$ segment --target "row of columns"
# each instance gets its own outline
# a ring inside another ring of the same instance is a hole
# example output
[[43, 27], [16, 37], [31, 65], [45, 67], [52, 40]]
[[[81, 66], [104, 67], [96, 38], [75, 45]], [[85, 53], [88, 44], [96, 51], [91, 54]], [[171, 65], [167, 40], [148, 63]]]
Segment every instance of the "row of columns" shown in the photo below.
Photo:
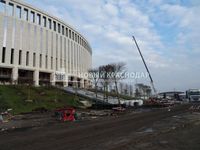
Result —
[[[73, 77], [73, 80], [69, 82], [73, 82], [72, 83], [72, 86], [75, 87], [77, 86], [77, 88], [79, 83], [79, 87], [82, 88], [87, 88], [89, 86], [89, 82], [87, 80], [76, 77]], [[18, 70], [20, 70], [16, 67], [15, 66], [12, 70], [11, 81], [12, 79], [12, 84], [17, 84], [18, 76]], [[33, 80], [34, 86], [39, 86], [39, 70], [34, 70], [33, 73]], [[55, 79], [55, 73], [50, 73], [50, 84], [53, 86], [55, 86], [57, 81]], [[66, 80], [62, 82], [64, 87], [68, 86], [69, 78], [68, 80], [68, 76], [66, 76]]]

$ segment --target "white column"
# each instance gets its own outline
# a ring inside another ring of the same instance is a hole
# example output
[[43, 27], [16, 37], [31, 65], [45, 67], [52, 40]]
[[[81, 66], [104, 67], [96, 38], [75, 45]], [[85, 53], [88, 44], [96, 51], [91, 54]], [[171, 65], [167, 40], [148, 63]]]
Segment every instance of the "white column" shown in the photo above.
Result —
[[68, 85], [68, 75], [66, 73], [65, 78], [64, 87], [67, 87]]
[[76, 76], [78, 76], [78, 44], [76, 44]]
[[34, 73], [34, 86], [39, 86], [39, 70], [35, 70]]
[[68, 47], [69, 47], [68, 43], [68, 39], [66, 39], [66, 44], [65, 42], [66, 46], [65, 44], [66, 48], [66, 54], [65, 52], [66, 56], [65, 55], [66, 59], [66, 73], [68, 74], [69, 73], [68, 69], [69, 71], [68, 66], [69, 68], [68, 63], [68, 49], [69, 51]]
[[61, 61], [61, 56], [60, 58], [61, 52], [61, 47], [60, 43], [61, 39], [60, 35], [58, 33], [58, 39], [57, 43], [58, 47], [56, 48], [58, 48], [57, 53], [58, 51], [57, 57], [58, 55], [57, 60], [57, 64], [59, 72], [61, 68], [60, 64], [62, 63], [60, 63]]
[[80, 75], [80, 46], [78, 44], [78, 72]]
[[81, 46], [81, 60], [80, 58], [81, 62], [80, 67], [81, 67], [81, 71], [83, 74], [83, 60], [84, 56], [83, 55], [83, 48]]
[[70, 47], [69, 48], [69, 70], [70, 68], [69, 73], [72, 74], [72, 43], [70, 39], [69, 43]]
[[12, 84], [17, 84], [18, 80], [18, 68], [16, 67], [15, 66], [12, 70]]
[[78, 45], [76, 43], [76, 74], [78, 77]]
[[55, 86], [55, 73], [51, 73], [50, 77], [50, 81], [52, 86]]
[[82, 79], [80, 80], [81, 88], [84, 88], [84, 79]]
[[72, 46], [71, 53], [72, 51], [72, 73], [74, 76], [74, 44], [75, 43], [71, 42]]

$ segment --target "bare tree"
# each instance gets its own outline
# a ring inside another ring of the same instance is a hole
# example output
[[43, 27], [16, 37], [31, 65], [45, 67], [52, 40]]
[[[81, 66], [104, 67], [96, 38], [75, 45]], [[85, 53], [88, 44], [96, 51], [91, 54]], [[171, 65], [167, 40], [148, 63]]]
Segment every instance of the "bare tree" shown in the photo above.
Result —
[[135, 90], [135, 97], [138, 98], [142, 95], [141, 94], [138, 89], [137, 87]]
[[120, 94], [123, 94], [123, 83], [121, 81], [119, 84], [120, 92]]
[[100, 81], [101, 85], [102, 83], [104, 94], [104, 100], [105, 98], [108, 102], [108, 86], [111, 82], [111, 80], [110, 75], [112, 71], [112, 67], [109, 63], [108, 65], [104, 65], [99, 67], [99, 71], [101, 83]]
[[127, 82], [125, 85], [125, 95], [128, 95], [128, 92], [129, 88]]
[[120, 101], [119, 94], [118, 85], [119, 81], [125, 78], [124, 73], [125, 75], [126, 69], [126, 64], [122, 62], [118, 63], [116, 63], [110, 64], [111, 68], [112, 75], [112, 79], [115, 85], [115, 89], [117, 96], [118, 100], [118, 104], [120, 105]]
[[97, 91], [99, 79], [99, 68], [93, 68], [95, 69], [91, 69], [87, 72], [89, 72], [89, 78], [92, 80], [95, 87], [95, 94], [97, 99]]
[[130, 83], [129, 88], [129, 95], [132, 96], [133, 94], [133, 87]]

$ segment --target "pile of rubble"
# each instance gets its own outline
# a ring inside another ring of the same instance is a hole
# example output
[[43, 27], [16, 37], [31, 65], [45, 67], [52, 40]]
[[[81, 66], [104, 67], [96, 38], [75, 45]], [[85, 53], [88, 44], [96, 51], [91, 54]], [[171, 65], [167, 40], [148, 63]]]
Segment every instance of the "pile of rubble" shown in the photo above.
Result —
[[190, 111], [195, 112], [200, 112], [200, 105], [192, 105], [189, 109]]
[[0, 113], [0, 123], [4, 123], [10, 121], [8, 120], [12, 119], [13, 116], [12, 116], [10, 112], [12, 111], [12, 109], [8, 109], [5, 111]]
[[102, 118], [107, 116], [111, 116], [112, 112], [113, 111], [107, 110], [103, 110], [95, 111], [97, 110], [93, 110], [86, 112], [87, 111], [83, 112], [78, 113], [81, 120], [85, 120], [86, 118], [86, 120], [101, 118], [102, 116]]

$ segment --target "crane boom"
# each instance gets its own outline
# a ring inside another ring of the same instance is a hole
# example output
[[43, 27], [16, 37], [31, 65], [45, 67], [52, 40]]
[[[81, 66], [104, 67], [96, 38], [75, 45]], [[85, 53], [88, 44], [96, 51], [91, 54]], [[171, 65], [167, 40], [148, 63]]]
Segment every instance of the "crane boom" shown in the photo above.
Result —
[[141, 57], [145, 67], [149, 76], [152, 87], [155, 94], [157, 93], [156, 89], [155, 88], [152, 77], [146, 63], [140, 49], [136, 40], [134, 36], [132, 36], [137, 48], [139, 53]]

